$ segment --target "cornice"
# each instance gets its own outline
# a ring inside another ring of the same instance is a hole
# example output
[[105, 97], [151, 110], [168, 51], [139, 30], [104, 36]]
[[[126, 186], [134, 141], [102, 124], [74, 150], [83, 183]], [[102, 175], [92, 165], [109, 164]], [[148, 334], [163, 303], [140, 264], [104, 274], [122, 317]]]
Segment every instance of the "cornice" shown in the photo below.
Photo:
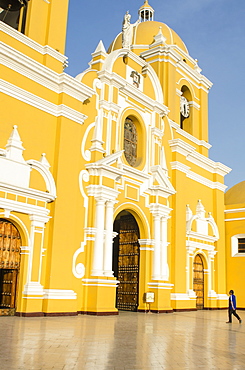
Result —
[[16, 99], [43, 111], [56, 117], [62, 116], [80, 124], [83, 124], [87, 116], [63, 104], [59, 105], [54, 104], [27, 91], [12, 84], [4, 80], [0, 80], [0, 92], [1, 92]]
[[130, 84], [122, 77], [115, 73], [105, 70], [101, 70], [103, 71], [98, 72], [98, 76], [101, 82], [117, 87], [121, 93], [126, 95], [130, 97], [139, 103], [145, 106], [149, 109], [154, 111], [164, 116], [168, 114], [169, 112], [168, 108], [164, 105], [155, 100], [150, 98], [134, 86]]
[[207, 149], [209, 149], [213, 146], [207, 142], [203, 140], [200, 140], [196, 138], [192, 135], [188, 133], [182, 129], [180, 127], [177, 123], [168, 118], [169, 123], [171, 127], [175, 129], [177, 133], [194, 143], [194, 144], [205, 147]]
[[[17, 186], [7, 184], [3, 183], [0, 183], [0, 191], [5, 192], [6, 192], [20, 196], [31, 198], [39, 201], [48, 202], [46, 203], [51, 202], [55, 200], [56, 196], [52, 194], [38, 190], [37, 190], [30, 188], [24, 188]], [[4, 199], [0, 198], [1, 202]]]
[[76, 79], [64, 73], [60, 74], [43, 65], [38, 62], [6, 44], [0, 41], [0, 60], [3, 65], [12, 70], [13, 70], [23, 76], [24, 76], [58, 94], [64, 93], [78, 100], [83, 102], [87, 99], [91, 97], [95, 92], [94, 90], [84, 84], [80, 82]]
[[[191, 237], [195, 239], [201, 240], [205, 242], [211, 242], [213, 243], [218, 240], [218, 238], [213, 236], [208, 235], [204, 235], [193, 231], [191, 231], [187, 233], [188, 237]], [[191, 243], [193, 242], [189, 240], [186, 242], [191, 242]], [[213, 246], [212, 247], [213, 249]]]
[[114, 112], [115, 113], [119, 113], [119, 112], [121, 108], [118, 104], [111, 102], [109, 102], [105, 100], [100, 100], [99, 103], [99, 107], [104, 109], [108, 111]]
[[222, 190], [220, 191], [224, 192], [226, 191], [227, 186], [223, 185], [224, 184], [218, 182], [214, 182], [202, 176], [197, 174], [189, 169], [191, 168], [187, 166], [180, 162], [177, 161], [169, 163], [171, 164], [171, 169], [176, 170], [178, 170], [185, 173], [187, 178], [189, 178], [195, 181], [212, 189]]
[[234, 209], [229, 209], [224, 211], [224, 213], [234, 213], [241, 212], [245, 212], [245, 208], [238, 208]]
[[99, 199], [99, 198], [105, 200], [105, 201], [109, 200], [116, 201], [114, 200], [118, 197], [119, 193], [118, 191], [112, 188], [107, 187], [102, 185], [89, 185], [86, 187], [89, 196], [92, 196]]
[[[199, 84], [202, 83], [204, 87], [208, 90], [212, 87], [213, 83], [200, 73], [200, 68], [192, 69], [188, 64], [183, 61], [183, 57], [175, 50], [178, 47], [175, 45], [169, 45], [167, 46], [159, 46], [155, 48], [147, 50], [141, 53], [141, 56], [145, 58], [145, 59], [149, 58], [156, 57], [158, 61], [170, 62], [170, 60], [166, 59], [167, 57], [172, 59], [171, 62], [176, 66], [178, 72], [178, 68], [194, 80]], [[187, 59], [195, 65], [196, 63], [191, 56], [180, 49], [185, 59]], [[157, 60], [155, 59], [147, 62], [150, 64], [154, 63]], [[201, 86], [196, 86], [199, 88]]]
[[173, 152], [177, 152], [185, 156], [188, 161], [211, 173], [215, 173], [224, 176], [230, 172], [231, 170], [230, 168], [219, 162], [215, 162], [209, 158], [197, 152], [196, 151], [194, 147], [188, 144], [181, 139], [174, 139], [169, 141], [169, 144]]
[[51, 56], [60, 62], [63, 63], [67, 60], [67, 57], [54, 49], [47, 45], [43, 46], [28, 37], [20, 32], [14, 29], [10, 26], [3, 22], [0, 22], [0, 31], [1, 31], [6, 34], [30, 48], [43, 55], [49, 54], [47, 55]]

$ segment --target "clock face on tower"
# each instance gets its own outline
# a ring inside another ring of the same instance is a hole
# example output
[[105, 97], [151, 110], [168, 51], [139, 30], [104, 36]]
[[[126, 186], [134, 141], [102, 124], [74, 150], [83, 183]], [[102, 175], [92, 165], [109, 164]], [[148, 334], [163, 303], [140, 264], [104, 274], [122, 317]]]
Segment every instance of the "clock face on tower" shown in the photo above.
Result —
[[181, 115], [185, 118], [188, 118], [190, 113], [189, 103], [185, 97], [183, 96], [181, 96], [180, 101], [180, 111]]

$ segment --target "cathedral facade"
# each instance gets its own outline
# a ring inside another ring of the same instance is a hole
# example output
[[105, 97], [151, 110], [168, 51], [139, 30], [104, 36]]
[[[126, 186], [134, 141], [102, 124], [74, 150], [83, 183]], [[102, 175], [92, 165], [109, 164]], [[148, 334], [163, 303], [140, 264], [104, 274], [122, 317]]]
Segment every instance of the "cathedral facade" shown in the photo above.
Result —
[[[154, 21], [154, 10], [146, 1], [139, 11], [139, 19], [132, 25], [129, 12], [124, 15], [122, 32], [113, 40], [107, 52], [101, 40], [93, 53], [88, 69], [74, 78], [63, 72], [66, 61], [64, 54], [68, 0], [62, 0], [44, 1], [26, 1], [11, 12], [5, 3], [17, 4], [18, 1], [0, 1], [2, 8], [0, 27], [2, 35], [1, 51], [2, 105], [7, 108], [1, 113], [0, 158], [0, 288], [2, 295], [0, 309], [2, 315], [36, 316], [41, 315], [75, 315], [79, 313], [97, 315], [118, 314], [118, 310], [165, 312], [202, 309], [219, 309], [227, 307], [227, 281], [240, 289], [240, 282], [229, 280], [230, 240], [236, 234], [238, 240], [244, 240], [242, 229], [234, 235], [233, 222], [225, 222], [225, 193], [224, 176], [231, 171], [228, 167], [209, 158], [208, 127], [208, 93], [212, 84], [203, 74], [196, 60], [191, 57], [186, 46], [179, 36], [164, 23]], [[225, 227], [228, 223], [232, 228], [226, 236]]]

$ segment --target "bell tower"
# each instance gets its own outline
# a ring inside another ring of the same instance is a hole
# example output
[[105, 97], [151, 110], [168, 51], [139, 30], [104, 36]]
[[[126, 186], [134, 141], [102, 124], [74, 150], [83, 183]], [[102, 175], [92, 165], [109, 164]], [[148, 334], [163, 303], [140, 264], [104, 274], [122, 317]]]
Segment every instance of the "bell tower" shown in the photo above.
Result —
[[64, 54], [66, 34], [66, 29], [68, 10], [68, 6], [69, 0], [0, 0], [0, 20], [9, 26], [20, 32], [39, 44], [43, 46], [47, 45], [51, 47], [62, 54]]
[[154, 19], [154, 9], [149, 5], [148, 0], [145, 0], [143, 5], [140, 8], [138, 12], [139, 16], [139, 20], [142, 22], [149, 21], [153, 21]]

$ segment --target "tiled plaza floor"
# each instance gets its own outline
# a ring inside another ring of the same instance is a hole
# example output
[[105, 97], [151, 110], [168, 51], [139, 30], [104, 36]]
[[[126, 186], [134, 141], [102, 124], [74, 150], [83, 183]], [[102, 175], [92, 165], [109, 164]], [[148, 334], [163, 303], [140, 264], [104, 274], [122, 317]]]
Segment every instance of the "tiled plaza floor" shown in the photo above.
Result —
[[0, 317], [0, 370], [25, 369], [63, 369], [67, 370], [78, 369], [100, 370], [123, 369], [131, 370], [136, 369], [223, 369], [245, 369], [245, 311], [239, 313], [244, 320], [244, 324], [239, 324], [235, 317], [232, 324], [226, 324], [227, 318], [227, 311], [204, 311], [167, 314], [149, 314], [125, 312], [121, 311], [119, 316], [97, 317], [90, 316], [39, 318]]

